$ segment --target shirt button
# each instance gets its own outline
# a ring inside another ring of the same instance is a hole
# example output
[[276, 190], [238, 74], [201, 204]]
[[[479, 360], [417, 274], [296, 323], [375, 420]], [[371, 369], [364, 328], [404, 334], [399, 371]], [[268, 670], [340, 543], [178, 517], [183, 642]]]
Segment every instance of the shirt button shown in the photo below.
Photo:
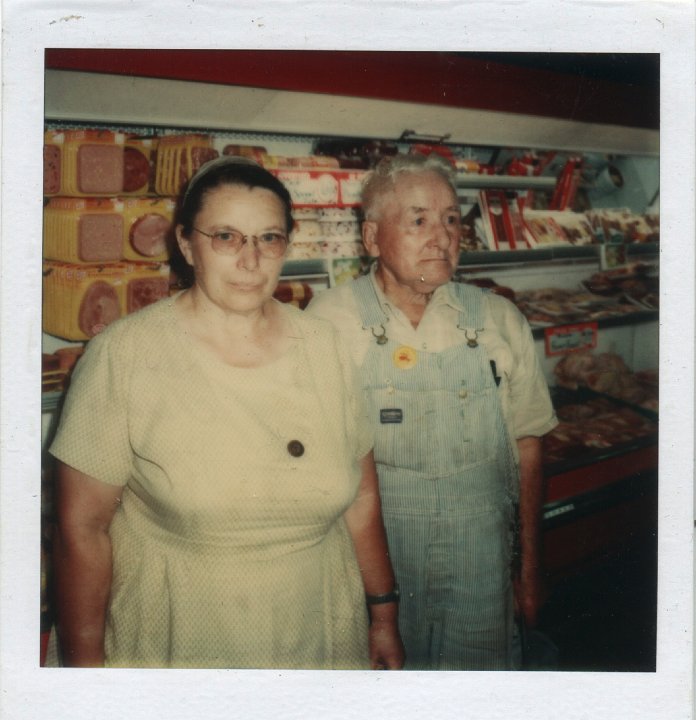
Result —
[[292, 457], [301, 457], [304, 453], [304, 447], [302, 443], [298, 440], [292, 440], [287, 444], [287, 449], [289, 453]]
[[467, 397], [468, 393], [469, 392], [465, 389], [463, 388], [459, 390], [459, 396], [461, 399], [465, 399]]
[[422, 348], [423, 350], [427, 350], [427, 343], [423, 342], [425, 343], [422, 343]]

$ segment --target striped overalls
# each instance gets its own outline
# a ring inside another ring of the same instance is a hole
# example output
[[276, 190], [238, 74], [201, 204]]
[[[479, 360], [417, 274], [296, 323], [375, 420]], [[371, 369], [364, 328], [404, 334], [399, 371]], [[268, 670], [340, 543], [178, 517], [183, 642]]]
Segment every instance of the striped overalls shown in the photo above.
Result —
[[364, 330], [374, 336], [360, 372], [376, 428], [375, 450], [383, 512], [392, 562], [401, 591], [399, 625], [406, 652], [406, 669], [509, 669], [513, 618], [510, 568], [512, 508], [517, 486], [517, 472], [489, 358], [475, 338], [483, 331], [483, 293], [477, 288], [456, 283], [450, 284], [468, 311], [459, 315], [462, 343], [433, 354], [405, 346], [389, 337], [388, 323], [368, 276], [352, 283]]

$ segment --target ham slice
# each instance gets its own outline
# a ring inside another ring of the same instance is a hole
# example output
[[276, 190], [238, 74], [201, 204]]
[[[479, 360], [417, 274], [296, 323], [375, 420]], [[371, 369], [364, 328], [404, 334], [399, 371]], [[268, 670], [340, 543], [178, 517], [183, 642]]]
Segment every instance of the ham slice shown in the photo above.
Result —
[[167, 236], [171, 229], [171, 220], [158, 213], [147, 213], [136, 220], [130, 228], [129, 236], [130, 244], [137, 253], [147, 258], [153, 258], [160, 255], [166, 251], [166, 242]]
[[90, 285], [84, 294], [79, 310], [78, 319], [78, 324], [80, 328], [88, 337], [92, 337], [99, 333], [109, 324], [121, 316], [120, 305], [116, 289], [106, 282], [98, 281]]
[[137, 148], [126, 146], [123, 151], [123, 161], [124, 165], [123, 178], [123, 192], [130, 193], [141, 191], [147, 191], [150, 180], [151, 168], [149, 159], [141, 152]]
[[77, 175], [79, 191], [83, 193], [107, 194], [112, 193], [117, 194], [123, 190], [124, 166], [124, 150], [122, 145], [100, 144], [85, 144], [78, 147], [77, 158]]
[[121, 258], [123, 227], [123, 220], [120, 214], [84, 214], [79, 220], [78, 239], [78, 252], [80, 259], [85, 262], [106, 262], [117, 261]]

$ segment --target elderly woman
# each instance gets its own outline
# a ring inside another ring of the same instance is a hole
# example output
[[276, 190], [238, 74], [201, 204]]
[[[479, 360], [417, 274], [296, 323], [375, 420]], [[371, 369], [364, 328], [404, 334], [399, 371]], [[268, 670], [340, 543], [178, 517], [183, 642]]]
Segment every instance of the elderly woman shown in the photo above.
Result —
[[369, 432], [351, 367], [331, 326], [273, 299], [292, 227], [291, 204], [287, 189], [272, 175], [252, 162], [226, 156], [204, 165], [190, 182], [181, 204], [176, 231], [177, 244], [194, 274], [193, 287], [115, 323], [91, 341], [76, 370], [51, 452], [58, 461], [58, 525], [55, 556], [58, 606], [58, 631], [64, 665], [79, 666], [274, 668], [399, 668], [403, 659], [393, 599], [394, 579], [387, 552]]
[[511, 667], [513, 616], [510, 531], [514, 505], [519, 501], [521, 553], [521, 570], [517, 575], [517, 604], [528, 622], [533, 623], [540, 601], [540, 510], [542, 499], [541, 436], [557, 424], [527, 322], [509, 300], [451, 280], [458, 262], [462, 228], [459, 205], [450, 169], [433, 157], [413, 155], [386, 158], [367, 180], [363, 194], [363, 240], [371, 256], [378, 258], [369, 275], [316, 296], [308, 310], [333, 321], [348, 341], [369, 401], [382, 503], [392, 559], [401, 592], [399, 623], [409, 669], [505, 669]]

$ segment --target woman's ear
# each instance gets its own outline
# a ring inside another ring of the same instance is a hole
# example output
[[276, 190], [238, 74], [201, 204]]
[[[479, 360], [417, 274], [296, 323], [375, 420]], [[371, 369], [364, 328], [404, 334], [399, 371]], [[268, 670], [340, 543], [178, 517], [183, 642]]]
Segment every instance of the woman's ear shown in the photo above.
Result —
[[180, 224], [175, 227], [175, 234], [178, 246], [184, 258], [189, 265], [193, 266], [193, 259], [191, 245], [191, 241], [183, 235], [183, 225]]
[[366, 250], [371, 257], [377, 257], [380, 255], [379, 248], [377, 241], [378, 229], [378, 223], [375, 221], [364, 221], [362, 227], [362, 239]]

